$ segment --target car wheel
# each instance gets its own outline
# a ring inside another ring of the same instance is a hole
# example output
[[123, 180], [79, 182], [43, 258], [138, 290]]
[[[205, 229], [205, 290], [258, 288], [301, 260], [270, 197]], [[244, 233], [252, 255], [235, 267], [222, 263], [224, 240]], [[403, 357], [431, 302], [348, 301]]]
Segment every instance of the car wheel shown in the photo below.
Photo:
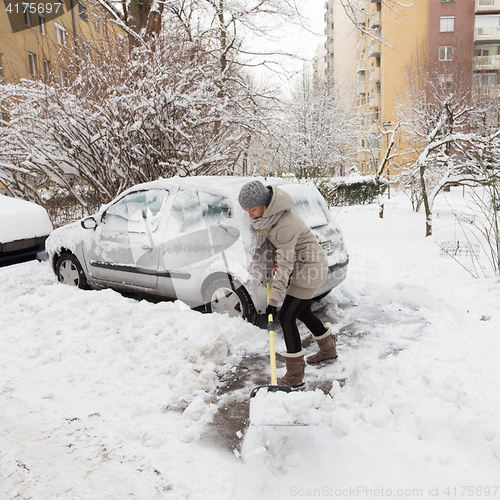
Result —
[[82, 289], [89, 289], [84, 271], [77, 258], [72, 253], [63, 253], [57, 260], [55, 268], [56, 274], [58, 279], [61, 283], [76, 286]]
[[329, 291], [325, 292], [322, 294], [318, 296], [313, 298], [314, 301], [319, 301], [328, 296], [331, 291], [330, 289]]
[[206, 294], [206, 311], [210, 313], [215, 312], [229, 315], [229, 317], [241, 317], [253, 324], [256, 324], [258, 319], [253, 302], [248, 293], [242, 285], [236, 282], [230, 283], [228, 279], [221, 278], [214, 281], [209, 287]]

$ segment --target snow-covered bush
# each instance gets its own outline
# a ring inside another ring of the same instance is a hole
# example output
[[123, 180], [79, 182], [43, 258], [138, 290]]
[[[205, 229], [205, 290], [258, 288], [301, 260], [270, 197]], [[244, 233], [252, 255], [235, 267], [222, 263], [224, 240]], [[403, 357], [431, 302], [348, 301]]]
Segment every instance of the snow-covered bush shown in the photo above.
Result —
[[101, 204], [107, 202], [125, 189], [138, 183], [163, 177], [226, 173], [231, 172], [247, 142], [256, 121], [256, 109], [252, 94], [243, 79], [229, 71], [221, 72], [216, 59], [211, 57], [202, 41], [191, 42], [183, 31], [173, 26], [163, 30], [163, 35], [144, 42], [131, 50], [118, 46], [107, 46], [98, 54], [78, 59], [79, 73], [69, 88], [60, 88], [37, 81], [24, 81], [17, 85], [0, 86], [0, 102], [6, 103], [10, 118], [0, 129], [0, 180], [17, 194], [37, 199], [40, 186], [55, 185], [71, 193], [82, 206], [90, 209], [90, 200], [97, 196]]
[[[318, 181], [316, 186], [325, 199], [329, 207], [334, 206], [363, 205], [376, 202], [379, 193], [375, 184], [374, 178], [370, 176], [355, 175], [355, 176], [325, 178]], [[381, 181], [381, 190], [383, 195], [389, 184], [385, 181]]]
[[[325, 200], [329, 208], [336, 206], [362, 205], [376, 202], [377, 198], [379, 194], [373, 176], [363, 176], [354, 173], [347, 176], [337, 176], [312, 178], [307, 180], [298, 178], [289, 174], [283, 174], [282, 178], [290, 182], [313, 184], [321, 194]], [[386, 191], [389, 184], [386, 180], [381, 180], [381, 187], [382, 195]]]

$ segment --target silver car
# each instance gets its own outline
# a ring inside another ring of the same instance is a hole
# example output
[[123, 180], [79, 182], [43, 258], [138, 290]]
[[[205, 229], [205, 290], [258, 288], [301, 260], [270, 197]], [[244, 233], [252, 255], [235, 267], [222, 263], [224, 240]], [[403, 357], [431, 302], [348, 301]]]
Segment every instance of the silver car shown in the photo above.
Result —
[[[202, 307], [209, 312], [218, 312], [242, 317], [255, 324], [266, 307], [266, 288], [264, 283], [255, 283], [249, 271], [250, 258], [249, 251], [251, 238], [248, 216], [238, 203], [238, 195], [242, 186], [251, 179], [242, 177], [192, 177], [160, 180], [136, 186], [123, 193], [93, 216], [55, 230], [48, 239], [46, 245], [55, 272], [60, 282], [84, 288], [112, 288], [123, 292], [163, 299], [179, 299], [193, 307]], [[310, 227], [327, 254], [330, 272], [324, 285], [318, 290], [316, 298], [322, 298], [346, 278], [349, 258], [340, 230], [316, 188], [308, 185], [286, 183], [279, 179], [261, 179], [263, 183], [277, 185], [290, 194], [295, 202], [295, 209]]]

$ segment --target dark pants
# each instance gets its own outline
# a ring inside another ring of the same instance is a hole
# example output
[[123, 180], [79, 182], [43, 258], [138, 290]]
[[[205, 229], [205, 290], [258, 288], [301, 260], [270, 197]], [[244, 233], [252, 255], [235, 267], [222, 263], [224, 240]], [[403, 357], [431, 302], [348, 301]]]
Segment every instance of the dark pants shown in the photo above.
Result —
[[286, 295], [279, 314], [279, 320], [283, 331], [286, 347], [288, 353], [297, 353], [301, 351], [301, 340], [297, 325], [297, 318], [304, 323], [314, 336], [320, 336], [326, 333], [327, 329], [318, 317], [314, 315], [311, 309], [312, 299], [300, 299]]

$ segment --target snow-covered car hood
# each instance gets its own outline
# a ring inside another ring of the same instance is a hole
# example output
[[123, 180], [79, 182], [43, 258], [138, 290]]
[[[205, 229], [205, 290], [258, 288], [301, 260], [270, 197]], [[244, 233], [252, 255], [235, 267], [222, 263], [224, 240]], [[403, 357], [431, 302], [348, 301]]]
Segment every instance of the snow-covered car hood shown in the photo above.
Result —
[[51, 233], [53, 228], [51, 222], [45, 209], [37, 204], [20, 199], [8, 197], [4, 195], [0, 195], [0, 243], [4, 243], [24, 239], [45, 236]]
[[50, 256], [60, 253], [63, 248], [74, 253], [78, 245], [82, 243], [83, 239], [83, 230], [80, 221], [77, 221], [56, 229], [49, 236], [45, 243], [46, 250]]

